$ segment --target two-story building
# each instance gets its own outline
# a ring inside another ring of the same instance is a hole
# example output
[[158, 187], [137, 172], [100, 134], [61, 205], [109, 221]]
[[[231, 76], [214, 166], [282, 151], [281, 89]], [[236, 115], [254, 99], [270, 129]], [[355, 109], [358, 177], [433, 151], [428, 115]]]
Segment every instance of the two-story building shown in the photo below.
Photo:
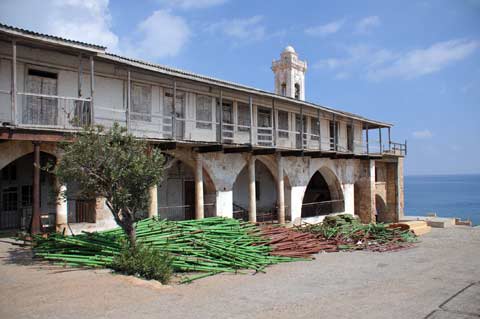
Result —
[[[27, 225], [32, 215], [42, 219], [42, 224], [64, 228], [68, 225], [71, 230], [108, 228], [115, 224], [101, 198], [86, 199], [78, 196], [75, 185], [58, 185], [54, 177], [39, 168], [49, 161], [55, 162], [62, 157], [55, 145], [68, 138], [83, 125], [100, 124], [108, 127], [117, 121], [136, 136], [163, 150], [169, 160], [162, 183], [151, 189], [148, 215], [177, 220], [213, 216], [227, 216], [255, 221], [274, 220], [280, 222], [319, 221], [327, 214], [342, 213], [356, 214], [364, 221], [394, 221], [403, 215], [403, 159], [406, 154], [406, 144], [394, 143], [390, 138], [391, 124], [375, 120], [305, 101], [305, 74], [307, 67], [290, 45], [281, 54], [280, 59], [272, 64], [275, 80], [275, 93], [108, 53], [104, 47], [42, 34], [5, 25], [0, 25], [0, 229], [21, 228]], [[68, 196], [66, 202], [57, 198], [57, 189], [66, 189]]]

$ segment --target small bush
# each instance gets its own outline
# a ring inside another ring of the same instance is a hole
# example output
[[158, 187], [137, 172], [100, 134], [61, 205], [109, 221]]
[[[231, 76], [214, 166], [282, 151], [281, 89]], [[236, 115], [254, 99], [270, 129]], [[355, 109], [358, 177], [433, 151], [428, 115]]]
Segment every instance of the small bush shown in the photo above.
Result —
[[126, 242], [123, 246], [121, 254], [114, 257], [111, 268], [118, 272], [128, 275], [133, 275], [147, 279], [152, 279], [157, 280], [164, 284], [168, 283], [172, 274], [172, 259], [170, 254], [163, 252], [138, 242], [135, 246], [132, 246]]

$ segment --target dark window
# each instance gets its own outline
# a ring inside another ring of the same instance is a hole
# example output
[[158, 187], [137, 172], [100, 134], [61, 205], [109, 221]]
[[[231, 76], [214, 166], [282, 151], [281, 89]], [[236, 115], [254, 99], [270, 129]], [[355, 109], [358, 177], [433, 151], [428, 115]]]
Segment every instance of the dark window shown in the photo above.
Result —
[[278, 114], [278, 128], [280, 131], [279, 130], [278, 136], [284, 138], [288, 138], [289, 136], [289, 123], [288, 119], [289, 113], [285, 111], [280, 111], [279, 109]]
[[295, 85], [295, 99], [300, 99], [300, 86], [297, 82]]
[[330, 135], [329, 133], [330, 139], [330, 150], [337, 150], [338, 138], [338, 134], [339, 124], [338, 122], [330, 121], [329, 129]]
[[286, 85], [287, 84], [283, 83], [281, 85], [281, 94], [282, 96], [286, 96]]
[[9, 187], [5, 189], [4, 189], [2, 193], [2, 207], [4, 211], [12, 211], [17, 210], [17, 202], [18, 198], [17, 191], [17, 187]]
[[354, 132], [352, 126], [353, 125], [347, 125], [347, 147], [349, 151], [353, 151], [353, 150]]
[[255, 181], [255, 196], [257, 201], [260, 200], [260, 195], [261, 197], [260, 190], [260, 181]]
[[311, 118], [311, 140], [319, 140], [320, 130], [320, 123], [318, 119], [316, 118]]
[[196, 128], [207, 129], [211, 129], [213, 124], [204, 122], [211, 122], [212, 120], [212, 97], [203, 95], [197, 95], [196, 98]]
[[131, 99], [131, 109], [132, 113], [131, 117], [133, 120], [146, 121], [151, 121], [151, 86], [142, 85], [136, 84], [132, 84]]
[[239, 128], [238, 126], [238, 131], [248, 132], [250, 129], [250, 108], [248, 104], [244, 103], [238, 102], [237, 113], [238, 122]]
[[37, 76], [45, 78], [57, 79], [57, 74], [55, 73], [44, 71], [33, 69], [29, 69], [28, 71], [28, 75], [35, 76]]
[[33, 189], [32, 185], [23, 185], [21, 189], [21, 195], [22, 203], [22, 207], [25, 207], [32, 206], [33, 198]]
[[8, 165], [2, 170], [2, 179], [7, 182], [11, 182], [16, 181], [17, 169], [17, 167], [15, 163], [12, 163]]

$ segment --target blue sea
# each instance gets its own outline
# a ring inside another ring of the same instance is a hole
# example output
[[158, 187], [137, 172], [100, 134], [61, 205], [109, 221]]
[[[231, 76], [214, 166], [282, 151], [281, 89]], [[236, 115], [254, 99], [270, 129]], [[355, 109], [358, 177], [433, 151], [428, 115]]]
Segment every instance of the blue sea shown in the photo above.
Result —
[[405, 192], [405, 215], [425, 215], [429, 212], [434, 212], [441, 217], [457, 217], [471, 220], [474, 225], [480, 225], [480, 174], [476, 175], [441, 175], [405, 176], [404, 180]]

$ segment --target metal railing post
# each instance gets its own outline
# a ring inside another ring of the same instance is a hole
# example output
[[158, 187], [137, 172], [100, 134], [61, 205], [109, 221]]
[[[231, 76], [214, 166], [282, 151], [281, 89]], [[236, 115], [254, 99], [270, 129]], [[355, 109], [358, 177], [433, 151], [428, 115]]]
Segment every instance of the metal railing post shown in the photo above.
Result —
[[220, 90], [219, 100], [220, 112], [220, 117], [219, 121], [220, 125], [219, 132], [220, 130], [220, 138], [219, 143], [222, 144], [223, 142], [223, 93], [221, 89]]
[[127, 71], [127, 100], [126, 117], [127, 131], [130, 131], [130, 121], [131, 103], [131, 72], [129, 68]]
[[176, 139], [176, 98], [176, 81], [174, 78], [173, 83], [173, 91], [172, 104], [173, 102], [172, 111], [172, 139]]
[[366, 125], [366, 140], [367, 154], [369, 154], [369, 131], [368, 122]]
[[380, 150], [380, 154], [382, 154], [382, 132], [380, 126], [379, 129], [379, 142]]
[[273, 136], [273, 144], [274, 148], [276, 146], [277, 136], [277, 132], [276, 117], [275, 100], [276, 99], [272, 98], [272, 110], [273, 118], [272, 122], [273, 130], [272, 134]]
[[91, 125], [95, 124], [94, 123], [95, 116], [94, 113], [94, 61], [93, 56], [90, 56], [90, 98], [91, 118]]
[[17, 125], [17, 115], [16, 117], [17, 111], [16, 112], [17, 107], [17, 68], [16, 66], [17, 62], [17, 58], [16, 41], [12, 39], [12, 63], [11, 94], [11, 111], [12, 123], [13, 125]]
[[254, 144], [253, 133], [253, 100], [252, 96], [249, 96], [249, 103], [250, 121], [250, 145], [252, 145]]

